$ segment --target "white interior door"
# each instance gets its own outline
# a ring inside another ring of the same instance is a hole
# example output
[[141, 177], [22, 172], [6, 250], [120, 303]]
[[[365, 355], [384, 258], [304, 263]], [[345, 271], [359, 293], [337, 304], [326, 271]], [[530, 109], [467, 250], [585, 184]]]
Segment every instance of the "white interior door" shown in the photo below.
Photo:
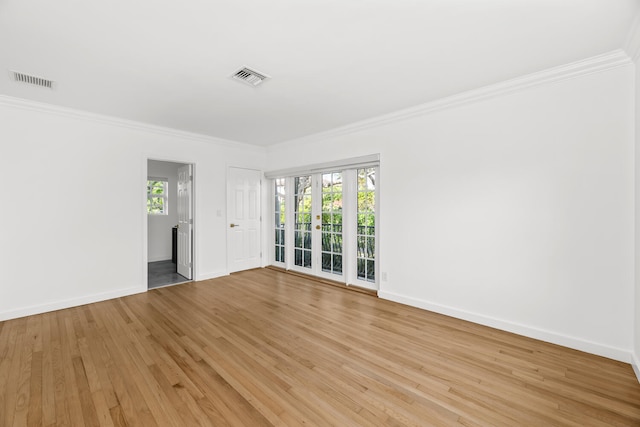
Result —
[[261, 171], [237, 168], [228, 168], [227, 188], [227, 215], [228, 269], [229, 273], [259, 267], [261, 266], [261, 220], [260, 199]]
[[192, 229], [193, 225], [192, 216], [192, 204], [191, 200], [192, 186], [192, 180], [191, 165], [180, 166], [178, 173], [177, 211], [178, 217], [177, 248], [177, 269], [178, 273], [188, 279], [192, 279]]

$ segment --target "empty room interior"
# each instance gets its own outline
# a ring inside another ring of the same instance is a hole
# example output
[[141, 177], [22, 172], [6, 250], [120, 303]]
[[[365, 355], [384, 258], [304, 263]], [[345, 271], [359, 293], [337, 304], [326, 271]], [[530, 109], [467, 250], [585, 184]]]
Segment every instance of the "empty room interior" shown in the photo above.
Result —
[[5, 183], [0, 250], [0, 425], [423, 426], [640, 426], [640, 0], [484, 0], [270, 1], [99, 2], [2, 0], [0, 4], [0, 114], [0, 175]]

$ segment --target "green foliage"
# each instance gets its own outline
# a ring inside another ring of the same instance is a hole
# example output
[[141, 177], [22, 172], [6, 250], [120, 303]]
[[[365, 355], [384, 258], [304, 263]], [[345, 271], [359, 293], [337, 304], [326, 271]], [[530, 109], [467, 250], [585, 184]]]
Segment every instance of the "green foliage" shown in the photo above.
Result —
[[167, 183], [166, 181], [160, 181], [156, 180], [152, 181], [150, 179], [147, 183], [147, 210], [148, 214], [159, 214], [161, 215], [166, 213], [165, 201], [166, 197]]

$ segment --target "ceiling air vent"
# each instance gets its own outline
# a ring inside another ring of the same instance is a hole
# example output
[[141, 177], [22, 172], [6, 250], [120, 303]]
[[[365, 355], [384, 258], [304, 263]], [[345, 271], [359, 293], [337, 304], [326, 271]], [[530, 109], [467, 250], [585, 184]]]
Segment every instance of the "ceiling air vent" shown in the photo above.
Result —
[[41, 87], [52, 89], [55, 87], [55, 82], [51, 80], [14, 71], [10, 71], [10, 75], [12, 79], [17, 82], [24, 83]]
[[265, 80], [269, 78], [269, 76], [246, 67], [244, 67], [231, 76], [232, 78], [252, 86], [257, 86]]

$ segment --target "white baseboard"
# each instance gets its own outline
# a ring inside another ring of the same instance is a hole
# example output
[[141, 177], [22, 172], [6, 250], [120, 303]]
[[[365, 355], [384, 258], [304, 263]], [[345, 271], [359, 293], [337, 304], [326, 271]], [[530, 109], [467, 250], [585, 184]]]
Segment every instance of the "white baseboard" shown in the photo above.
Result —
[[382, 290], [377, 293], [380, 298], [427, 310], [513, 333], [597, 355], [631, 364], [633, 355], [630, 351], [594, 342], [520, 324], [442, 305]]
[[639, 359], [637, 354], [633, 354], [632, 356], [632, 360], [631, 364], [632, 366], [639, 383], [640, 383], [640, 359]]
[[112, 291], [63, 300], [42, 304], [25, 307], [17, 309], [0, 312], [0, 321], [2, 321], [59, 310], [83, 305], [107, 300], [135, 294], [148, 291], [146, 286], [137, 286], [128, 288]]
[[225, 276], [227, 276], [230, 274], [226, 271], [216, 271], [218, 272], [214, 272], [199, 274], [195, 280], [200, 281], [212, 279]]

